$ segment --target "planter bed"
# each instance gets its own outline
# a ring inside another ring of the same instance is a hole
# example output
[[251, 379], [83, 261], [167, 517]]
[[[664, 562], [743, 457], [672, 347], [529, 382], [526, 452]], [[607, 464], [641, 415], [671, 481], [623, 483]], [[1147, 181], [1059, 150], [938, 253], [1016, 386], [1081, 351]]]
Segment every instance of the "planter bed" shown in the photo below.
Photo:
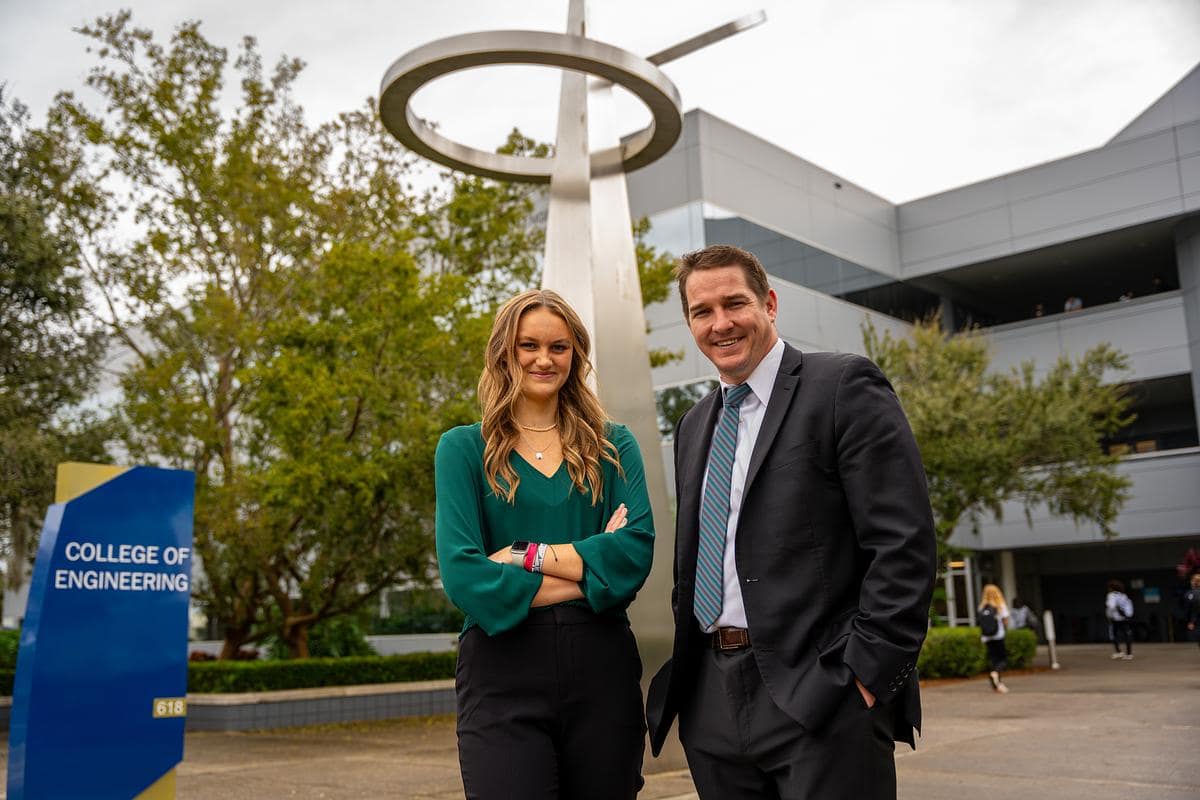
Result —
[[186, 730], [191, 731], [239, 731], [382, 719], [409, 716], [422, 716], [455, 713], [454, 680], [441, 680], [325, 687], [225, 694], [189, 694]]

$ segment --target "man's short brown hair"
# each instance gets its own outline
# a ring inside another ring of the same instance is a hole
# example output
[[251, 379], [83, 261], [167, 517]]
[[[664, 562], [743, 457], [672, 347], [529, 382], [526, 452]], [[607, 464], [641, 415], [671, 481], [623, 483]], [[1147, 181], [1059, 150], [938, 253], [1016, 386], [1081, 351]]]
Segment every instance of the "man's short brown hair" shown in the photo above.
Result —
[[680, 257], [674, 271], [674, 277], [677, 283], [685, 320], [689, 319], [686, 283], [693, 271], [733, 266], [740, 267], [743, 271], [747, 285], [760, 302], [765, 303], [770, 289], [766, 273], [761, 263], [753, 253], [732, 245], [718, 244], [687, 253]]

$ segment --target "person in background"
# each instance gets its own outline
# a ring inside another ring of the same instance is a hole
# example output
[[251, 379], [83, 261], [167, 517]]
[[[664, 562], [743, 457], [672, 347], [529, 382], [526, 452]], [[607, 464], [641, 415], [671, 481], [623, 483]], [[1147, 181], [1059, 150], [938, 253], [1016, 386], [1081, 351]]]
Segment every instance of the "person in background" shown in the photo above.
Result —
[[1129, 289], [1125, 289], [1119, 297], [1118, 300], [1120, 302], [1127, 302], [1133, 299], [1134, 295], [1133, 291]]
[[987, 584], [983, 587], [981, 601], [978, 612], [981, 637], [986, 649], [991, 685], [996, 692], [1003, 694], [1010, 690], [1002, 681], [1001, 676], [1007, 665], [1005, 644], [1006, 630], [1011, 624], [1011, 615], [1002, 592], [999, 587], [993, 584]]
[[1044, 304], [1039, 302], [1034, 305], [1034, 318], [1040, 318], [1045, 315], [1045, 311]]
[[467, 798], [496, 800], [551, 800], [556, 799], [633, 800], [640, 787], [645, 728], [640, 684], [641, 662], [625, 611], [649, 573], [653, 551], [653, 525], [639, 446], [628, 428], [609, 421], [588, 382], [590, 339], [577, 313], [555, 292], [532, 290], [513, 297], [498, 311], [486, 350], [478, 391], [483, 422], [449, 429], [441, 438], [435, 454], [436, 550], [445, 593], [466, 615], [456, 668], [457, 726], [460, 765]]
[[[1124, 585], [1119, 579], [1108, 580], [1105, 604], [1106, 615], [1110, 625], [1110, 636], [1115, 652], [1111, 655], [1112, 659], [1132, 660], [1132, 626], [1131, 622], [1134, 613], [1132, 601], [1124, 592]], [[1120, 650], [1120, 642], [1125, 643], [1125, 652], [1123, 656]]]
[[1190, 582], [1190, 588], [1184, 595], [1187, 633], [1188, 639], [1200, 645], [1200, 572], [1192, 574]]
[[1064, 312], [1076, 312], [1083, 309], [1083, 299], [1077, 295], [1072, 295], [1065, 300], [1063, 308]]
[[1034, 631], [1036, 636], [1040, 630], [1036, 613], [1029, 607], [1024, 602], [1019, 596], [1014, 596], [1010, 610], [1011, 629], [1015, 630], [1025, 628]]

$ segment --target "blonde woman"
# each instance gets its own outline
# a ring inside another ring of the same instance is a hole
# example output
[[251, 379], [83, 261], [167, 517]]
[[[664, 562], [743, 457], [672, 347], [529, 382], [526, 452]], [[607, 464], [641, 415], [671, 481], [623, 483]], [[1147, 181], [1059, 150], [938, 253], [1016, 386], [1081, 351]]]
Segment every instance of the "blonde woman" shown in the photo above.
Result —
[[993, 689], [1000, 693], [1008, 693], [1008, 687], [1001, 681], [1001, 674], [1006, 667], [1005, 635], [1010, 623], [1010, 614], [1003, 594], [999, 587], [993, 584], [983, 586], [981, 602], [977, 614], [982, 640], [986, 648], [989, 665], [989, 676]]
[[577, 314], [555, 292], [534, 290], [515, 296], [500, 309], [493, 325], [478, 390], [483, 422], [450, 430], [441, 437], [436, 454], [436, 542], [442, 582], [449, 597], [466, 615], [456, 675], [460, 766], [467, 798], [530, 800], [544, 798], [634, 798], [640, 786], [645, 726], [640, 686], [641, 664], [625, 611], [650, 571], [654, 534], [640, 451], [630, 431], [608, 420], [588, 385], [590, 338]]

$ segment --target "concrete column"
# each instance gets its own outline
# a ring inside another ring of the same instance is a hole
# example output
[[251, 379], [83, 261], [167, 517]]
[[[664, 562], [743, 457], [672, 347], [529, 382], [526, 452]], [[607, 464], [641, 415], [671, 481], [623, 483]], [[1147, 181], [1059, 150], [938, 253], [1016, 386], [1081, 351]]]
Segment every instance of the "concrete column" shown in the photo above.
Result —
[[974, 556], [967, 556], [964, 560], [964, 582], [968, 596], [964, 600], [967, 613], [968, 625], [973, 627], [976, 623], [977, 599], [980, 593], [980, 587], [977, 582], [978, 578]]
[[946, 595], [947, 613], [947, 619], [949, 627], [957, 627], [958, 623], [958, 607], [955, 586], [955, 577], [953, 569], [947, 569], [943, 577]]
[[947, 334], [957, 332], [957, 321], [954, 309], [954, 301], [949, 295], [942, 293], [940, 297], [939, 315], [942, 328]]
[[16, 591], [5, 588], [3, 595], [3, 611], [2, 626], [8, 628], [14, 628], [19, 627], [24, 617], [27, 605], [30, 582], [28, 577]]
[[1191, 364], [1191, 378], [1194, 408], [1198, 426], [1200, 426], [1200, 216], [1193, 216], [1178, 225], [1175, 231], [1177, 265], [1183, 301], [1188, 344]]
[[998, 553], [1000, 576], [1000, 587], [1007, 601], [1011, 603], [1013, 597], [1017, 595], [1017, 588], [1014, 557], [1012, 550], [1003, 550]]

